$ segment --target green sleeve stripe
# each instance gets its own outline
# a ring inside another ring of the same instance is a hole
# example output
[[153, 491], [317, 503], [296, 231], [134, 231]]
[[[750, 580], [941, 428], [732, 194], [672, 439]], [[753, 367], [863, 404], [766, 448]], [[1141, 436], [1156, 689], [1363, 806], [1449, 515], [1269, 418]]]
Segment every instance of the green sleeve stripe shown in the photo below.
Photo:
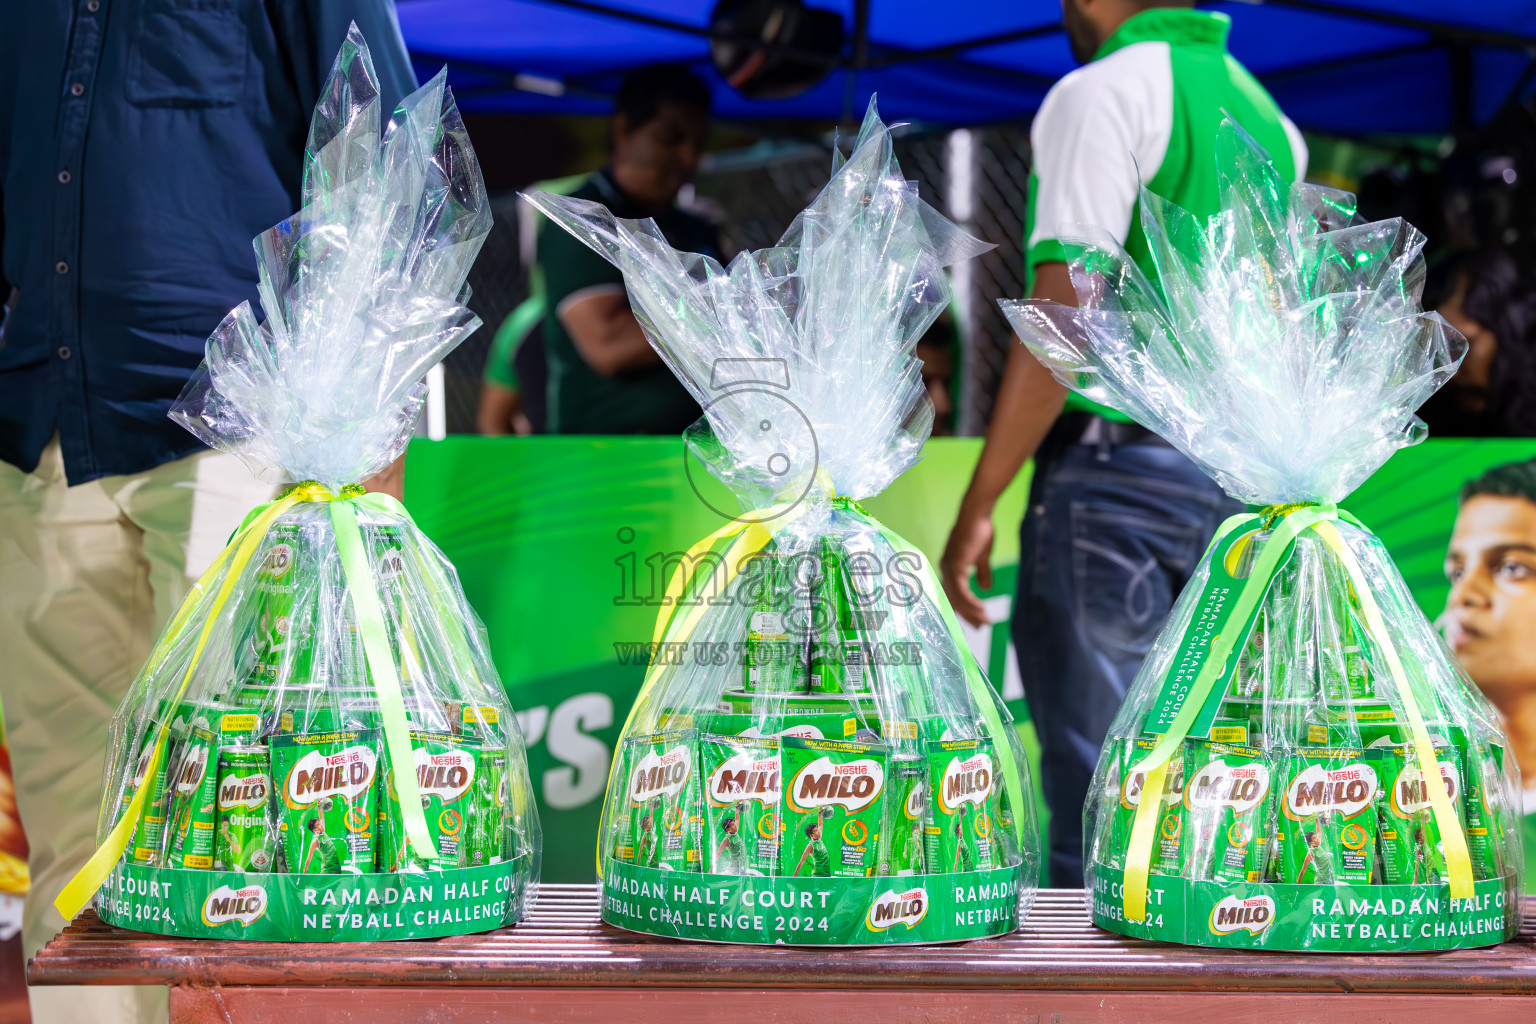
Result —
[[534, 328], [542, 321], [545, 311], [544, 297], [540, 294], [535, 294], [516, 307], [506, 318], [497, 330], [492, 342], [484, 370], [484, 381], [510, 390], [518, 387], [518, 380], [512, 363], [515, 353]]

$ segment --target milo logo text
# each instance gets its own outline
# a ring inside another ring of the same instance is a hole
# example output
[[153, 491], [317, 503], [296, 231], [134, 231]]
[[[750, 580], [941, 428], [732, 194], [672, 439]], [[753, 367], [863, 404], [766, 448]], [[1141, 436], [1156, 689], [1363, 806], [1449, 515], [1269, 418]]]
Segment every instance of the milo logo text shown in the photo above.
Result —
[[778, 801], [781, 792], [780, 761], [778, 754], [765, 758], [756, 757], [748, 751], [730, 758], [712, 773], [708, 781], [708, 795], [717, 804], [725, 804], [744, 798], [755, 799], [766, 803]]
[[261, 808], [266, 805], [270, 786], [269, 776], [265, 773], [254, 773], [247, 775], [241, 775], [230, 773], [220, 780], [218, 791], [218, 803], [221, 810], [230, 811], [239, 808]]
[[1226, 934], [1244, 930], [1256, 935], [1267, 929], [1276, 917], [1276, 906], [1273, 898], [1267, 895], [1244, 897], [1227, 895], [1213, 908], [1209, 923], [1210, 930], [1216, 934]]
[[419, 791], [424, 796], [437, 796], [445, 803], [458, 799], [472, 786], [475, 775], [475, 759], [472, 753], [462, 750], [451, 750], [439, 753], [434, 753], [418, 746], [413, 752]]
[[964, 804], [982, 805], [991, 792], [993, 772], [992, 758], [984, 753], [978, 753], [963, 761], [958, 757], [952, 758], [944, 771], [940, 791], [938, 795], [940, 804], [945, 813], [952, 813]]
[[397, 577], [404, 571], [404, 558], [401, 549], [394, 546], [383, 551], [378, 560], [376, 570], [378, 577], [387, 580]]
[[[1407, 817], [1427, 809], [1431, 806], [1429, 789], [1417, 763], [1411, 762], [1398, 773], [1391, 789], [1392, 808], [1400, 816]], [[1459, 797], [1460, 787], [1459, 774], [1453, 762], [1439, 761], [1439, 768], [1448, 799], [1454, 803]]]
[[268, 901], [264, 888], [259, 885], [244, 886], [238, 890], [222, 885], [209, 894], [204, 902], [202, 916], [205, 924], [211, 926], [238, 920], [246, 928], [264, 915]]
[[1192, 808], [1203, 810], [1229, 808], [1238, 813], [1246, 812], [1258, 806], [1264, 800], [1269, 788], [1269, 769], [1261, 764], [1247, 764], [1234, 766], [1218, 761], [1204, 767], [1191, 779], [1186, 787], [1185, 795]]
[[649, 750], [639, 761], [630, 776], [629, 789], [630, 800], [637, 805], [657, 796], [675, 798], [683, 789], [691, 775], [692, 758], [688, 747], [678, 746], [659, 754]]
[[209, 748], [202, 745], [191, 745], [184, 756], [176, 777], [176, 791], [183, 794], [190, 793], [199, 788], [205, 776], [209, 760]]
[[1308, 817], [1325, 811], [1336, 812], [1348, 817], [1360, 812], [1371, 804], [1377, 787], [1377, 778], [1373, 769], [1364, 763], [1354, 763], [1332, 770], [1315, 764], [1306, 768], [1292, 779], [1285, 792], [1286, 811], [1293, 818]]
[[286, 543], [277, 543], [270, 549], [262, 565], [261, 574], [275, 580], [283, 578], [292, 567], [294, 559], [293, 549], [291, 545]]
[[[1118, 783], [1112, 776], [1109, 782], [1109, 793], [1111, 797], [1117, 796], [1125, 808], [1135, 808], [1139, 806], [1142, 791], [1145, 785], [1146, 771], [1128, 771]], [[1184, 780], [1181, 764], [1170, 764], [1165, 774], [1163, 802], [1171, 807], [1177, 807], [1183, 800]]]
[[866, 926], [873, 931], [882, 931], [899, 924], [904, 925], [909, 929], [914, 928], [925, 917], [929, 902], [925, 888], [919, 886], [899, 893], [893, 890], [887, 890], [877, 896], [872, 902], [866, 917]]
[[373, 783], [376, 771], [377, 755], [371, 747], [355, 745], [329, 755], [316, 751], [307, 752], [291, 769], [285, 781], [285, 797], [295, 806], [307, 805], [327, 796], [340, 796], [353, 800], [368, 790]]
[[789, 793], [791, 804], [798, 809], [814, 809], [824, 806], [841, 805], [851, 813], [863, 809], [878, 799], [883, 790], [883, 768], [877, 760], [861, 759], [837, 765], [829, 757], [821, 757], [802, 768], [792, 782]]

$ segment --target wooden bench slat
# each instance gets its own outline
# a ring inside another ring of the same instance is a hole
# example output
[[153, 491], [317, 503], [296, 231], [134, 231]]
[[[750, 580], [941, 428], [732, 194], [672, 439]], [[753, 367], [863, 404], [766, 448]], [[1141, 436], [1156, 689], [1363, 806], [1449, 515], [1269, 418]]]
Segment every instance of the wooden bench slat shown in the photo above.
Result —
[[937, 989], [1071, 991], [1229, 991], [1536, 994], [1536, 922], [1528, 923], [1517, 940], [1499, 947], [1434, 954], [1362, 955], [1290, 954], [1207, 949], [1140, 942], [1096, 929], [1088, 922], [1080, 891], [1042, 890], [1023, 929], [1006, 937], [946, 946], [881, 947], [851, 950], [686, 943], [622, 931], [600, 923], [598, 895], [594, 886], [546, 885], [526, 921], [509, 930], [423, 942], [355, 943], [247, 943], [173, 938], [116, 929], [85, 912], [37, 955], [28, 967], [32, 984], [176, 984], [277, 987], [466, 985], [470, 986], [682, 989], [708, 987], [848, 990]]

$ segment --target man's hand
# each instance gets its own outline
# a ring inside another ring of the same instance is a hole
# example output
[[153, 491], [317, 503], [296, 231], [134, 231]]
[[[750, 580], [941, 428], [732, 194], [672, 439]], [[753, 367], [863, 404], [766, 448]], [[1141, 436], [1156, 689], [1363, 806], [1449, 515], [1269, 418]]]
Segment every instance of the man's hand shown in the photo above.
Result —
[[[988, 622], [984, 606], [970, 587], [970, 573], [974, 566], [982, 590], [992, 586], [990, 559], [995, 530], [990, 517], [997, 500], [1039, 446], [1063, 408], [1067, 390], [1020, 344], [1015, 343], [1009, 353], [983, 449], [940, 564], [941, 584], [959, 616], [978, 627]], [[1076, 295], [1065, 263], [1042, 263], [1037, 268], [1032, 296], [1076, 306]]]
[[995, 531], [990, 509], [972, 508], [963, 503], [940, 561], [940, 577], [944, 590], [956, 612], [967, 622], [979, 627], [989, 622], [986, 609], [970, 585], [971, 568], [975, 567], [978, 585], [985, 591], [993, 587], [990, 560]]
[[521, 403], [520, 390], [510, 389], [494, 383], [487, 382], [482, 385], [476, 413], [476, 430], [483, 436], [503, 436], [519, 432], [515, 425], [520, 411]]
[[612, 377], [657, 365], [661, 359], [651, 347], [632, 311], [625, 293], [617, 288], [611, 291], [595, 289], [589, 293], [579, 293], [561, 304], [556, 314], [570, 336], [574, 346], [588, 366], [599, 376]]

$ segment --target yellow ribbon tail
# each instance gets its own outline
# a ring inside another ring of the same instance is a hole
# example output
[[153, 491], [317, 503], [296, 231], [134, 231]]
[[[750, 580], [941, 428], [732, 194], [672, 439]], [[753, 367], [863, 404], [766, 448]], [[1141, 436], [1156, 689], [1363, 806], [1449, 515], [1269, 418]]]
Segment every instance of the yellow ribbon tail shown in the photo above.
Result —
[[[148, 791], [148, 784], [139, 784], [128, 806], [109, 834], [106, 842], [99, 847], [83, 867], [66, 885], [53, 903], [66, 922], [73, 920], [93, 897], [111, 873], [127, 848], [139, 820]], [[156, 774], [165, 743], [157, 741], [146, 770], [146, 782]]]
[[364, 546], [354, 507], [349, 500], [332, 501], [330, 515], [364, 653], [379, 702], [386, 747], [399, 800], [402, 821], [410, 847], [426, 860], [435, 860], [439, 854], [424, 815], [410, 737], [410, 727], [397, 665], [394, 659], [376, 585]]
[[[267, 506], [232, 538], [207, 572], [190, 591], [147, 662], [156, 667], [164, 661], [181, 634], [190, 614], [206, 593], [206, 589], [225, 562], [229, 563], [222, 582], [204, 618], [203, 628], [172, 701], [173, 709], [182, 702], [222, 609], [244, 569], [258, 549], [271, 523], [303, 498], [295, 492]], [[125, 809], [104, 842], [55, 899], [54, 905], [67, 922], [79, 914], [102, 886], [128, 847], [159, 767], [164, 761], [170, 733], [166, 722], [160, 722], [148, 768]]]
[[1131, 921], [1145, 922], [1153, 838], [1169, 762], [1168, 756], [1164, 754], [1163, 759], [1148, 768], [1145, 762], [1130, 771], [1145, 770], [1145, 775], [1134, 820], [1123, 880], [1123, 903], [1125, 916]]
[[1442, 839], [1451, 899], [1462, 900], [1474, 898], [1474, 880], [1466, 837], [1459, 818], [1444, 785], [1432, 742], [1400, 657], [1392, 641], [1363, 569], [1337, 529], [1330, 521], [1313, 527], [1345, 567], [1358, 596], [1367, 628], [1379, 646], [1407, 713], [1415, 755]]

